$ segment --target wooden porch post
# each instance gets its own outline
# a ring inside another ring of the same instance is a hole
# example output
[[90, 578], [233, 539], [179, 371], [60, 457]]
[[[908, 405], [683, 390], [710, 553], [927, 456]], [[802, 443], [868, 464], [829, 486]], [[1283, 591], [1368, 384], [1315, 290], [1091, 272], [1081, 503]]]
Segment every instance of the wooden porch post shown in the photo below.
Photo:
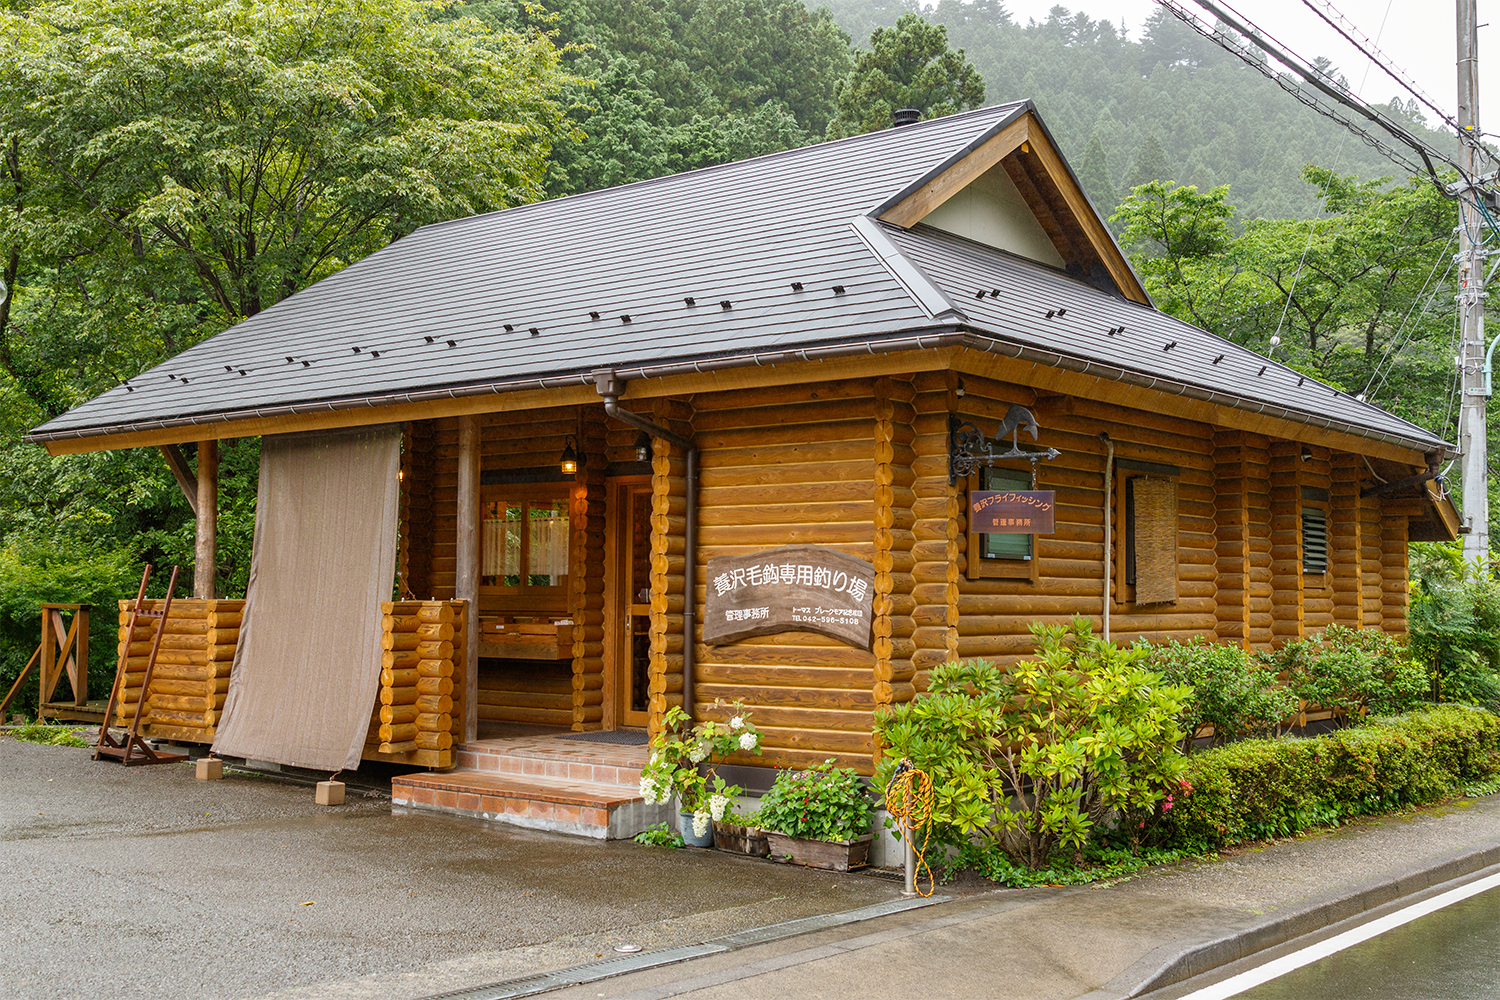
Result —
[[218, 468], [217, 440], [207, 440], [198, 443], [196, 487], [196, 537], [193, 594], [197, 599], [214, 599], [216, 595]]
[[459, 416], [459, 447], [457, 477], [457, 518], [455, 598], [468, 601], [468, 619], [464, 635], [466, 643], [463, 698], [464, 742], [477, 740], [478, 708], [478, 668], [480, 544], [480, 419], [477, 415]]

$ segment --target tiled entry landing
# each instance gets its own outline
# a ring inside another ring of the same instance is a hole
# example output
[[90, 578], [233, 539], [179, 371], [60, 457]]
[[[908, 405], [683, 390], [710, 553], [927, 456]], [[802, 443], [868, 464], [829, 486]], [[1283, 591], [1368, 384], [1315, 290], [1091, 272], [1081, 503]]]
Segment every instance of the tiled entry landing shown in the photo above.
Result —
[[566, 740], [554, 735], [533, 735], [475, 741], [457, 746], [456, 767], [448, 771], [399, 776], [391, 781], [394, 805], [450, 812], [514, 825], [603, 839], [627, 839], [656, 823], [671, 820], [672, 808], [667, 805], [647, 805], [639, 794], [639, 777], [650, 751], [644, 746], [623, 746]]

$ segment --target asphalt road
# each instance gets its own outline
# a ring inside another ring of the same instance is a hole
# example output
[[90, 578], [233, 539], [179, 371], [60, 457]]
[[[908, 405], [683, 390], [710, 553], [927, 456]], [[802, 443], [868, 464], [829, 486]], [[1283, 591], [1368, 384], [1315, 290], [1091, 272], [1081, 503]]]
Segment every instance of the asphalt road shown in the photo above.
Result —
[[403, 1000], [593, 961], [626, 940], [654, 949], [802, 917], [898, 898], [900, 885], [880, 879], [812, 872], [700, 850], [664, 850], [623, 842], [600, 842], [430, 814], [393, 812], [389, 800], [355, 791], [342, 807], [318, 807], [311, 788], [232, 771], [222, 781], [200, 782], [186, 763], [128, 768], [90, 760], [88, 750], [32, 745], [0, 736], [0, 994], [18, 1000], [107, 996], [113, 998], [377, 997]]

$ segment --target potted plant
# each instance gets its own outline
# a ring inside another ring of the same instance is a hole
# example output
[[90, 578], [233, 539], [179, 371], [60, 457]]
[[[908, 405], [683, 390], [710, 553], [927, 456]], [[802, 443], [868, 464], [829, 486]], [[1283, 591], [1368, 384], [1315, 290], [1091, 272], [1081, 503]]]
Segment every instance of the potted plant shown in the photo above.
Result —
[[767, 857], [770, 852], [767, 834], [760, 827], [758, 810], [744, 815], [726, 814], [722, 820], [714, 820], [713, 825], [714, 845], [718, 850], [756, 857]]
[[760, 801], [758, 820], [766, 834], [772, 858], [829, 870], [846, 871], [866, 865], [872, 837], [873, 802], [860, 777], [851, 769], [836, 768], [833, 758], [803, 771], [780, 771], [771, 789]]
[[672, 706], [665, 715], [663, 728], [652, 740], [652, 754], [640, 778], [640, 792], [646, 803], [665, 803], [675, 795], [678, 801], [683, 840], [688, 846], [709, 847], [715, 845], [710, 823], [720, 819], [744, 789], [726, 782], [715, 773], [726, 757], [737, 752], [761, 753], [759, 732], [749, 720], [749, 713], [740, 702], [726, 705], [717, 700], [709, 710], [728, 719], [706, 719], [690, 727], [688, 715], [678, 706]]

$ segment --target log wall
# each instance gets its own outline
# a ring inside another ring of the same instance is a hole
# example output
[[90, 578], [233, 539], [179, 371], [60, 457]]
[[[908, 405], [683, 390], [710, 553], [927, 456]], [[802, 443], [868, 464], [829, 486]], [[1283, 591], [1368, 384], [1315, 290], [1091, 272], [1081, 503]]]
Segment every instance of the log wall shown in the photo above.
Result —
[[[706, 560], [717, 555], [750, 553], [785, 544], [805, 543], [826, 546], [873, 562], [876, 555], [875, 460], [879, 451], [874, 380], [863, 379], [694, 395], [692, 427], [700, 452], [700, 514], [697, 601], [703, 602]], [[764, 756], [746, 756], [742, 763], [801, 766], [833, 757], [869, 772], [872, 752], [871, 724], [875, 700], [875, 657], [870, 652], [807, 633], [792, 632], [715, 647], [698, 646], [695, 693], [700, 716], [717, 699], [745, 701], [764, 735]], [[659, 595], [653, 573], [653, 609]], [[664, 593], [676, 594], [675, 578]]]
[[464, 659], [467, 606], [463, 601], [382, 602], [382, 669], [364, 753], [365, 759], [395, 759], [432, 767], [452, 767], [454, 741], [462, 739], [463, 697], [466, 664]]
[[[682, 598], [686, 560], [685, 537], [687, 499], [686, 454], [662, 438], [654, 438], [652, 456], [652, 497], [649, 593], [650, 604], [648, 685], [649, 701], [649, 730], [654, 736], [662, 727], [664, 715], [672, 705], [683, 705], [684, 602]], [[692, 406], [685, 401], [661, 400], [652, 414], [653, 422], [689, 439], [694, 433]], [[700, 683], [704, 676], [700, 665], [698, 677]]]
[[570, 661], [489, 660], [479, 670], [479, 720], [572, 727], [574, 719], [573, 669]]
[[[117, 655], [128, 655], [123, 685], [112, 724], [125, 729], [131, 725], [140, 701], [149, 651], [159, 628], [163, 633], [139, 730], [143, 736], [192, 743], [212, 743], [227, 693], [244, 607], [244, 600], [173, 600], [168, 618], [138, 618], [134, 633], [127, 635], [132, 601], [120, 600]], [[164, 601], [143, 601], [145, 609], [160, 610]]]

